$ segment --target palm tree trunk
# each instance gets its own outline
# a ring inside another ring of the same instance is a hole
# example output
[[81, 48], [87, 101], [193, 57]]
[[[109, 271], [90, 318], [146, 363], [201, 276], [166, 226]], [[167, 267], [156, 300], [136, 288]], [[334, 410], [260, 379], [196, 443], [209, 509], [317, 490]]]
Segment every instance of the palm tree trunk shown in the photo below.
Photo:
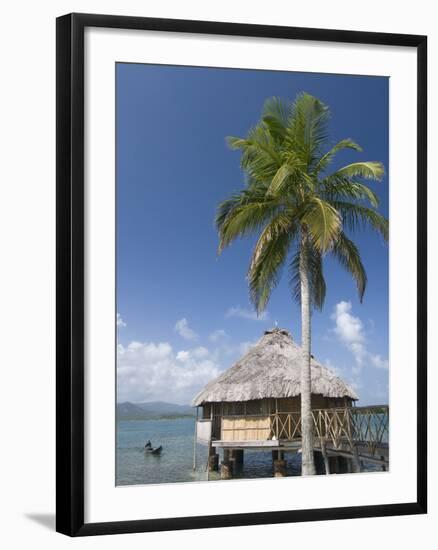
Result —
[[301, 380], [301, 421], [302, 443], [302, 475], [315, 475], [315, 470], [313, 448], [313, 421], [311, 409], [311, 369], [310, 365], [311, 357], [311, 331], [310, 290], [308, 260], [307, 244], [305, 234], [303, 235], [301, 246], [299, 271], [300, 273], [301, 291], [302, 353]]

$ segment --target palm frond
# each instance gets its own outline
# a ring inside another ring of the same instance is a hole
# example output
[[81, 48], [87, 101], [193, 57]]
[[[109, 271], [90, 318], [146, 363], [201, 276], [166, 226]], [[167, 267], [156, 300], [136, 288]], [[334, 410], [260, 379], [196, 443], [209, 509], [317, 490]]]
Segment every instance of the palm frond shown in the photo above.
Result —
[[265, 124], [273, 138], [280, 142], [284, 139], [287, 124], [290, 114], [291, 106], [290, 102], [284, 101], [277, 97], [271, 97], [266, 100], [263, 107], [262, 118], [263, 123]]
[[291, 116], [290, 115], [285, 138], [285, 147], [299, 154], [305, 164], [310, 166], [319, 153], [322, 146], [327, 140], [328, 136], [327, 125], [330, 114], [328, 107], [316, 98], [307, 93], [300, 93], [297, 97], [293, 105]]
[[267, 187], [259, 183], [249, 179], [248, 183], [248, 187], [233, 195], [228, 199], [218, 204], [215, 220], [215, 224], [218, 230], [221, 228], [226, 218], [234, 209], [247, 204], [257, 202], [262, 202], [265, 198]]
[[337, 209], [333, 205], [317, 196], [312, 196], [309, 199], [301, 219], [302, 223], [307, 227], [311, 237], [313, 245], [322, 253], [326, 252], [332, 245], [341, 229], [341, 217]]
[[385, 241], [387, 241], [389, 237], [389, 223], [387, 219], [373, 209], [357, 204], [344, 201], [333, 200], [329, 203], [341, 214], [343, 225], [353, 232], [359, 229], [366, 229], [370, 228], [381, 234]]
[[295, 236], [296, 230], [290, 217], [282, 213], [275, 217], [265, 228], [262, 232], [255, 246], [248, 271], [248, 279], [250, 294], [250, 298], [255, 307], [258, 314], [264, 311], [269, 300], [272, 291], [277, 285], [281, 274], [281, 270], [286, 260], [290, 244]]
[[236, 238], [248, 236], [258, 231], [275, 216], [280, 207], [279, 203], [276, 201], [253, 200], [241, 201], [237, 198], [232, 199], [225, 201], [219, 205], [216, 217], [216, 224], [219, 234], [219, 254], [226, 247], [230, 245]]
[[373, 207], [377, 208], [379, 205], [379, 198], [375, 192], [370, 189], [367, 185], [348, 177], [347, 177], [334, 174], [321, 180], [320, 185], [323, 195], [328, 201], [339, 199], [339, 200], [346, 199], [367, 200]]
[[232, 149], [239, 149], [242, 151], [241, 158], [241, 166], [244, 171], [254, 179], [258, 181], [264, 181], [272, 178], [282, 163], [282, 159], [279, 152], [275, 139], [269, 134], [261, 124], [251, 129], [245, 139], [233, 137], [228, 137], [227, 142]]
[[248, 145], [247, 139], [233, 136], [229, 136], [225, 139], [228, 145], [231, 149], [236, 150], [242, 149]]
[[336, 175], [343, 177], [360, 177], [366, 179], [370, 179], [378, 181], [382, 180], [385, 173], [384, 167], [382, 163], [377, 161], [367, 161], [365, 162], [359, 162], [350, 164], [336, 171]]
[[[288, 184], [292, 184], [296, 187], [301, 183], [306, 182], [308, 178], [307, 174], [302, 170], [302, 166], [297, 158], [296, 164], [290, 163], [284, 163], [277, 171], [271, 181], [267, 192], [267, 196], [272, 196], [277, 197], [280, 195], [291, 195], [291, 190]], [[295, 188], [295, 194], [297, 191]]]
[[332, 252], [333, 255], [343, 268], [347, 270], [352, 276], [356, 282], [356, 284], [360, 300], [362, 302], [367, 282], [367, 276], [361, 260], [359, 251], [355, 244], [351, 240], [347, 238], [344, 232], [341, 232], [333, 247]]
[[315, 163], [313, 170], [314, 173], [317, 174], [326, 169], [333, 159], [338, 152], [344, 149], [352, 149], [360, 152], [362, 149], [359, 145], [352, 140], [348, 138], [342, 140], [337, 143]]

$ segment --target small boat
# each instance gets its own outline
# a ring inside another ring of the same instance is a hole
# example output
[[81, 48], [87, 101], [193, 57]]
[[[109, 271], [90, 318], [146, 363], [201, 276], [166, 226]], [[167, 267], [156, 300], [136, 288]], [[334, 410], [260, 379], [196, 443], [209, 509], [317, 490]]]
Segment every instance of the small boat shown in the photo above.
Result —
[[146, 452], [153, 454], [160, 454], [162, 450], [162, 445], [159, 446], [154, 448], [152, 445], [150, 440], [148, 440], [144, 448]]

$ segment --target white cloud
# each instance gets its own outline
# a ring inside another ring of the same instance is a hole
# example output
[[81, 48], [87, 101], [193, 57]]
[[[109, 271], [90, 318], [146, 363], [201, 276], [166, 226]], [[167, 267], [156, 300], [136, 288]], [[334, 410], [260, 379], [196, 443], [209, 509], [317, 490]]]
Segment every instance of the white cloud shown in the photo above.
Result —
[[190, 357], [190, 352], [188, 351], [182, 350], [177, 352], [176, 357], [177, 361], [183, 362], [184, 363], [188, 361]]
[[117, 313], [116, 319], [116, 323], [118, 328], [123, 328], [127, 326], [126, 324], [119, 313]]
[[209, 340], [214, 343], [220, 342], [228, 339], [228, 334], [223, 329], [219, 329], [214, 331], [209, 335]]
[[352, 315], [352, 306], [351, 302], [341, 301], [336, 305], [331, 318], [335, 323], [334, 332], [338, 338], [351, 352], [355, 360], [355, 364], [352, 368], [352, 373], [354, 377], [359, 377], [364, 366], [370, 364], [377, 368], [383, 369], [388, 368], [388, 361], [380, 356], [369, 352], [364, 329], [364, 325], [360, 318]]
[[237, 307], [232, 307], [227, 310], [225, 314], [225, 318], [230, 318], [234, 317], [241, 318], [249, 320], [261, 321], [268, 320], [269, 316], [268, 312], [264, 311], [259, 315], [253, 310], [247, 309], [239, 306], [235, 306]]
[[207, 348], [201, 346], [188, 351], [183, 350], [178, 352], [176, 358], [181, 361], [186, 362], [193, 358], [198, 359], [202, 359], [207, 357], [211, 354]]
[[198, 359], [204, 358], [209, 356], [209, 350], [206, 348], [202, 346], [201, 346], [192, 350], [192, 356]]
[[350, 312], [352, 308], [351, 302], [340, 301], [335, 307], [335, 310], [331, 317], [331, 318], [335, 320], [336, 324], [335, 332], [342, 341], [348, 344], [354, 343], [363, 342], [364, 338], [362, 321], [357, 317], [352, 316]]
[[354, 357], [356, 362], [356, 366], [355, 369], [361, 369], [366, 355], [365, 340], [362, 321], [357, 317], [355, 317], [351, 314], [352, 306], [351, 302], [342, 301], [337, 304], [331, 317], [335, 322], [335, 327], [334, 331], [340, 341], [350, 350]]
[[387, 369], [389, 368], [389, 364], [388, 360], [384, 359], [379, 355], [370, 355], [370, 359], [372, 363], [376, 368], [383, 369]]
[[[232, 343], [228, 341], [217, 341], [210, 347], [188, 343], [186, 349], [175, 349], [169, 342], [148, 342], [132, 341], [127, 345], [117, 344], [117, 397], [119, 402], [128, 401], [134, 402], [153, 401], [164, 401], [182, 404], [188, 404], [197, 393], [209, 382], [216, 377], [225, 369], [230, 367], [254, 345], [257, 341], [246, 341], [239, 343]], [[223, 335], [221, 333], [218, 340], [222, 340]]]
[[119, 344], [117, 350], [117, 392], [119, 402], [130, 401], [136, 402], [160, 400], [184, 404], [190, 403], [191, 399], [212, 379], [218, 375], [220, 371], [218, 363], [214, 359], [207, 348], [199, 347], [175, 352], [168, 342], [154, 343], [131, 342], [126, 348]]
[[195, 331], [190, 328], [188, 322], [186, 318], [182, 318], [176, 322], [175, 327], [174, 327], [176, 332], [183, 338], [187, 340], [192, 341], [197, 340], [199, 336], [198, 335]]

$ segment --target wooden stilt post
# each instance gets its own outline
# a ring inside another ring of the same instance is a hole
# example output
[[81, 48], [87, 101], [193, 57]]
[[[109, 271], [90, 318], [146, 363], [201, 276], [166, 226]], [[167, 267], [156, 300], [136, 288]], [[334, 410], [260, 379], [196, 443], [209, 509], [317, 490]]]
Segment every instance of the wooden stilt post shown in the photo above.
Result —
[[237, 473], [238, 472], [242, 469], [243, 459], [243, 451], [236, 449], [232, 449], [230, 450], [229, 459], [229, 463], [230, 463], [233, 474]]
[[325, 474], [328, 475], [331, 473], [330, 470], [330, 465], [326, 450], [326, 445], [324, 440], [322, 440], [321, 443], [321, 452], [323, 457], [325, 470]]
[[283, 459], [276, 459], [278, 460], [274, 460], [274, 477], [286, 477], [286, 468], [287, 462]]
[[232, 449], [224, 448], [223, 451], [223, 460], [220, 466], [220, 471], [221, 479], [231, 479], [233, 476], [233, 468], [234, 464], [232, 460], [231, 461], [232, 455]]
[[360, 473], [362, 470], [361, 463], [358, 450], [356, 445], [354, 444], [353, 443], [352, 454], [353, 452], [352, 467], [354, 473]]
[[230, 462], [222, 462], [221, 465], [221, 469], [220, 471], [221, 475], [221, 479], [231, 479], [233, 476], [232, 466]]
[[337, 474], [338, 472], [338, 457], [336, 456], [332, 456], [328, 458], [329, 462], [329, 468], [331, 473], [333, 473]]
[[210, 452], [210, 454], [208, 462], [208, 467], [209, 471], [218, 471], [219, 461], [219, 456], [215, 450], [216, 449], [212, 448], [212, 452]]

